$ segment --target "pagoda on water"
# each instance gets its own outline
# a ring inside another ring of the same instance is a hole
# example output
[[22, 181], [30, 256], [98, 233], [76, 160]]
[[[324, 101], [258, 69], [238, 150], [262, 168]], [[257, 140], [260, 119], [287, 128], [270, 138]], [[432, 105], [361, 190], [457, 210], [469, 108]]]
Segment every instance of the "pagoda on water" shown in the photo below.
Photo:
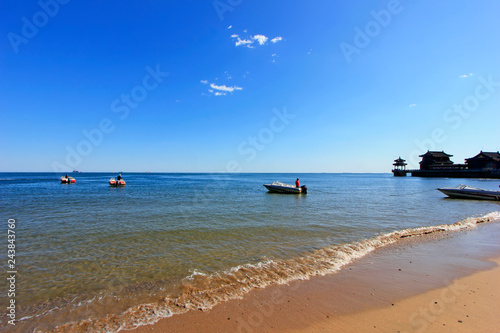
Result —
[[406, 160], [405, 160], [400, 157], [397, 159], [393, 161], [396, 163], [393, 163], [394, 168], [392, 171], [394, 174], [394, 176], [406, 176], [407, 174], [406, 167], [407, 165]]

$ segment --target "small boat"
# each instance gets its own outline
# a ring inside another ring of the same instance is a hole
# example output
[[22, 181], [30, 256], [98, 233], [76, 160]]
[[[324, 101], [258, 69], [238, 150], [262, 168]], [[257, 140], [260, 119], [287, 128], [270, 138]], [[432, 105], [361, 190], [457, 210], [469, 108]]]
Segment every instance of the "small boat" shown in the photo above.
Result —
[[307, 192], [307, 187], [304, 185], [300, 187], [297, 187], [293, 185], [287, 184], [277, 181], [274, 182], [270, 184], [264, 184], [263, 186], [267, 188], [269, 192], [277, 193], [294, 194], [306, 194]]
[[438, 190], [451, 198], [468, 199], [493, 200], [500, 200], [500, 191], [482, 189], [465, 185], [459, 185], [455, 187], [450, 187], [438, 188]]
[[67, 184], [76, 183], [76, 179], [72, 177], [67, 177], [69, 178], [63, 177], [61, 177], [60, 180], [62, 184]]
[[118, 182], [115, 178], [111, 178], [109, 181], [110, 186], [114, 186], [116, 187], [121, 186], [125, 186], [126, 184], [126, 182], [122, 179], [121, 178]]

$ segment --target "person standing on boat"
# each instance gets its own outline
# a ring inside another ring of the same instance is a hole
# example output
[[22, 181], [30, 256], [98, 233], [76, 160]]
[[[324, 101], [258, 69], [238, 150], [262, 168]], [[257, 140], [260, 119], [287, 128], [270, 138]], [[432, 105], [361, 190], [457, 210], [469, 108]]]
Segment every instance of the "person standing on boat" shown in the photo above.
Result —
[[121, 174], [119, 174], [117, 178], [117, 182], [118, 182], [122, 179]]
[[297, 188], [301, 186], [300, 185], [299, 178], [297, 178], [297, 181], [296, 179], [295, 184]]

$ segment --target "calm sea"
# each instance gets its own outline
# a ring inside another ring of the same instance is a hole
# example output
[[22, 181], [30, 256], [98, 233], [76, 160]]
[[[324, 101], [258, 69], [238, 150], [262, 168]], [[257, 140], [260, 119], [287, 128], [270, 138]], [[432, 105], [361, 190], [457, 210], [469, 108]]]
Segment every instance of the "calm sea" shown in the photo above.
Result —
[[[85, 331], [116, 331], [194, 309], [207, 309], [221, 301], [240, 296], [254, 288], [334, 272], [350, 261], [362, 256], [374, 248], [396, 240], [402, 232], [420, 233], [420, 227], [435, 231], [435, 226], [454, 223], [496, 212], [490, 216], [498, 217], [500, 204], [495, 202], [447, 199], [435, 188], [463, 184], [498, 190], [499, 180], [400, 178], [387, 174], [152, 174], [126, 173], [122, 175], [128, 184], [122, 188], [110, 188], [108, 181], [113, 174], [89, 173], [73, 174], [77, 184], [61, 184], [58, 179], [62, 175], [50, 173], [0, 173], [0, 207], [2, 242], [2, 266], [7, 276], [7, 220], [16, 220], [16, 308], [17, 326], [11, 327], [4, 315], [0, 319], [2, 330], [25, 332], [36, 330]], [[297, 176], [308, 189], [308, 195], [269, 194], [262, 185], [277, 180], [293, 184]], [[0, 291], [0, 305], [4, 310], [10, 300], [6, 284]]]

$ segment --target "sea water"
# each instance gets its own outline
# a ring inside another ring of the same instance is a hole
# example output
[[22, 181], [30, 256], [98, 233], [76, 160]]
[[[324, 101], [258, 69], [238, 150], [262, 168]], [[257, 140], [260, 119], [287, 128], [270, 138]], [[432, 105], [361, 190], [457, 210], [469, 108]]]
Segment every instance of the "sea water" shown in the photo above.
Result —
[[[351, 261], [361, 257], [375, 248], [396, 241], [400, 237], [448, 229], [469, 227], [483, 216], [498, 218], [499, 202], [448, 199], [435, 188], [463, 184], [489, 189], [498, 189], [499, 180], [395, 177], [390, 174], [173, 174], [126, 173], [122, 175], [127, 183], [124, 187], [109, 187], [108, 180], [114, 174], [96, 173], [77, 173], [75, 184], [61, 184], [56, 173], [0, 173], [0, 209], [3, 250], [1, 255], [3, 267], [7, 267], [8, 221], [14, 219], [16, 226], [16, 326], [8, 325], [6, 316], [0, 317], [0, 326], [7, 331], [115, 331], [153, 322], [159, 319], [194, 309], [209, 309], [220, 302], [244, 295], [252, 289], [335, 272]], [[297, 176], [308, 189], [308, 195], [270, 194], [262, 185], [276, 180], [293, 184]], [[0, 305], [5, 310], [11, 298], [7, 286], [0, 290]]]

